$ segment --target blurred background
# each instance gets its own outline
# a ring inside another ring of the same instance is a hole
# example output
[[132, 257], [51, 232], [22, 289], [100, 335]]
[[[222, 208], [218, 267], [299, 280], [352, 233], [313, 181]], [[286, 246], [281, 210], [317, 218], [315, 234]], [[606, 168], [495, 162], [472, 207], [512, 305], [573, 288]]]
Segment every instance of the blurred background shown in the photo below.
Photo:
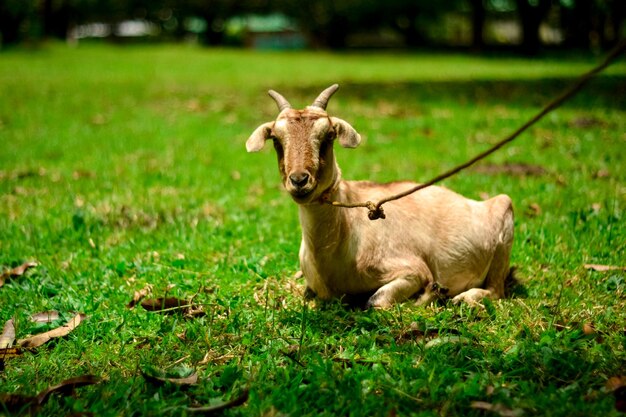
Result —
[[463, 49], [478, 51], [506, 49], [526, 54], [536, 54], [545, 49], [572, 49], [598, 52], [611, 47], [624, 35], [625, 0], [450, 0], [442, 1], [420, 0], [313, 0], [302, 2], [283, 0], [0, 0], [0, 44], [3, 48], [22, 43], [37, 44], [43, 40], [62, 39], [73, 45], [90, 38], [113, 42], [187, 42], [208, 45], [223, 45], [262, 49], [420, 48]]

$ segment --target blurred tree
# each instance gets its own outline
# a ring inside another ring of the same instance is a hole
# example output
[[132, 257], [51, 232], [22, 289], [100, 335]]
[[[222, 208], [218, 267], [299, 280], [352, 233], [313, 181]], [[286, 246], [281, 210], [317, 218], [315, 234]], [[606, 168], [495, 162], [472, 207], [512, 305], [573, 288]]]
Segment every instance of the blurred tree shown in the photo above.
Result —
[[262, 12], [266, 13], [270, 11], [270, 4], [269, 0], [181, 0], [174, 1], [177, 12], [183, 19], [193, 16], [203, 19], [206, 23], [206, 30], [201, 40], [204, 44], [211, 45], [219, 45], [223, 43], [225, 35], [225, 24], [228, 19], [235, 16], [253, 13], [258, 13]]
[[522, 30], [522, 49], [524, 53], [533, 55], [539, 52], [541, 45], [541, 41], [539, 35], [539, 29], [542, 22], [546, 16], [552, 4], [552, 0], [516, 0], [517, 9]]
[[626, 1], [622, 0], [561, 0], [560, 12], [562, 29], [565, 37], [565, 46], [583, 49], [602, 47], [609, 47], [617, 43], [623, 30], [623, 25], [626, 15]]
[[339, 2], [331, 0], [312, 0], [305, 2], [295, 2], [287, 0], [274, 0], [273, 5], [279, 10], [296, 20], [300, 27], [308, 37], [312, 45], [316, 47], [326, 47], [334, 49], [345, 47], [348, 35], [358, 27], [360, 22], [376, 2], [372, 0], [346, 0]]
[[36, 0], [0, 0], [0, 43], [3, 45], [9, 45], [18, 43], [24, 37], [25, 33], [29, 31], [28, 25], [33, 23], [33, 18], [37, 13], [37, 4]]
[[551, 9], [551, 25], [560, 25], [567, 47], [587, 48], [609, 46], [620, 38], [626, 16], [626, 0], [451, 0], [444, 2], [425, 0], [387, 0], [382, 3], [376, 0], [309, 0], [305, 2], [296, 2], [289, 0], [0, 0], [0, 35], [2, 44], [16, 43], [25, 37], [35, 38], [42, 37], [65, 38], [73, 26], [94, 22], [107, 23], [113, 27], [112, 36], [116, 34], [115, 26], [124, 21], [136, 19], [148, 21], [160, 27], [162, 39], [181, 39], [191, 31], [200, 36], [200, 42], [210, 45], [221, 45], [225, 39], [225, 25], [229, 18], [254, 13], [263, 14], [282, 12], [296, 21], [314, 47], [345, 48], [350, 40], [371, 39], [378, 34], [397, 32], [407, 47], [417, 47], [429, 43], [442, 44], [436, 37], [446, 36], [442, 25], [450, 15], [455, 17], [446, 21], [471, 23], [472, 45], [477, 51], [484, 47], [484, 27], [487, 19], [517, 14], [522, 32], [522, 46], [525, 53], [537, 53], [542, 45], [538, 30]]
[[484, 46], [484, 38], [483, 33], [486, 17], [486, 9], [483, 0], [469, 0], [469, 4], [471, 8], [472, 32], [472, 48], [475, 50], [482, 50]]
[[425, 45], [429, 41], [428, 34], [428, 28], [440, 17], [445, 13], [457, 9], [462, 3], [462, 1], [453, 0], [446, 2], [442, 2], [423, 0], [388, 0], [385, 6], [383, 7], [385, 18], [398, 33], [400, 33], [408, 47], [416, 47]]

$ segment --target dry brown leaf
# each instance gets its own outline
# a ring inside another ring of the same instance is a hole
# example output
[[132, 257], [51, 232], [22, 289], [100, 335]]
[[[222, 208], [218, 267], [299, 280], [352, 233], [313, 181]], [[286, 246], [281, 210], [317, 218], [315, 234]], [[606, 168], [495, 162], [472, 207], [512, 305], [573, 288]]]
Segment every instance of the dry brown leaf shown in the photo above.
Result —
[[233, 399], [216, 405], [211, 406], [199, 407], [187, 407], [186, 410], [190, 413], [202, 413], [207, 415], [214, 414], [232, 408], [243, 405], [248, 400], [249, 396], [249, 390], [245, 389], [240, 395]]
[[588, 323], [584, 323], [582, 327], [584, 335], [592, 335], [596, 333], [597, 332], [595, 328], [592, 324]]
[[585, 264], [583, 268], [599, 272], [604, 272], [616, 270], [626, 271], [626, 266], [601, 265], [599, 264]]
[[473, 168], [476, 172], [493, 175], [496, 174], [504, 174], [514, 176], [519, 176], [523, 177], [528, 176], [541, 176], [547, 173], [546, 169], [538, 165], [535, 165], [523, 163], [506, 163], [501, 165], [489, 164], [479, 165]]
[[[414, 342], [425, 339], [432, 339], [438, 337], [439, 333], [438, 329], [420, 329], [417, 322], [412, 322], [408, 328], [401, 329], [395, 337], [396, 343], [400, 344], [410, 342]], [[454, 334], [458, 333], [455, 329], [450, 329], [447, 333]]]
[[145, 287], [138, 291], [135, 291], [133, 298], [127, 305], [127, 307], [132, 309], [133, 308], [144, 298], [152, 291], [153, 286], [149, 284], [145, 286]]
[[614, 376], [608, 379], [606, 383], [606, 388], [610, 391], [614, 391], [618, 389], [626, 387], [626, 376]]
[[601, 169], [594, 173], [593, 178], [606, 178], [610, 177], [611, 174], [610, 173], [607, 169]]
[[501, 404], [494, 404], [482, 401], [475, 401], [470, 404], [471, 408], [483, 410], [492, 412], [497, 414], [503, 417], [518, 417], [523, 414], [523, 410], [519, 409], [511, 409]]
[[39, 264], [34, 261], [30, 261], [24, 263], [21, 265], [14, 268], [5, 270], [0, 276], [0, 287], [4, 285], [4, 284], [7, 279], [21, 276], [29, 269], [37, 266]]
[[13, 319], [9, 319], [4, 325], [2, 334], [0, 336], [0, 349], [10, 348], [15, 340], [15, 328]]
[[75, 389], [83, 386], [96, 384], [100, 382], [100, 378], [90, 375], [85, 375], [79, 377], [71, 378], [64, 381], [59, 384], [49, 387], [40, 392], [37, 396], [26, 396], [19, 394], [0, 394], [0, 405], [4, 408], [11, 412], [25, 411], [28, 408], [31, 414], [36, 413], [37, 409], [47, 401], [51, 394], [56, 393], [64, 395], [70, 395]]
[[50, 323], [52, 322], [60, 319], [60, 315], [59, 315], [58, 311], [47, 311], [45, 312], [36, 313], [32, 315], [31, 315], [30, 319], [32, 322], [39, 323]]
[[52, 393], [61, 393], [65, 395], [68, 395], [72, 393], [74, 389], [89, 385], [98, 384], [101, 380], [100, 378], [92, 375], [84, 375], [82, 376], [76, 377], [65, 380], [58, 384], [50, 387], [44, 390], [37, 395], [37, 400], [40, 405], [44, 403]]
[[526, 213], [531, 217], [536, 217], [542, 214], [542, 210], [539, 204], [535, 203], [531, 203], [528, 207]]
[[206, 315], [206, 313], [203, 307], [201, 306], [195, 306], [191, 305], [185, 312], [185, 316], [189, 318], [200, 317]]
[[606, 384], [606, 388], [614, 394], [615, 398], [615, 407], [619, 412], [626, 413], [626, 376], [614, 376], [609, 379]]
[[146, 310], [154, 312], [169, 312], [166, 310], [171, 310], [184, 309], [188, 308], [190, 304], [188, 300], [183, 300], [173, 297], [162, 297], [158, 298], [153, 298], [145, 300], [141, 302], [141, 306]]
[[4, 369], [6, 359], [7, 360], [16, 357], [20, 356], [23, 352], [18, 348], [0, 348], [0, 371], [1, 373]]
[[569, 125], [574, 128], [579, 128], [583, 129], [586, 128], [590, 128], [598, 126], [605, 126], [607, 122], [594, 116], [583, 115], [575, 118], [570, 121]]
[[209, 363], [222, 364], [236, 357], [232, 354], [225, 354], [221, 355], [211, 350], [211, 351], [207, 352], [201, 361], [196, 364], [198, 366], [205, 365]]
[[198, 380], [198, 376], [196, 372], [193, 373], [186, 377], [179, 377], [181, 378], [159, 376], [151, 375], [147, 373], [142, 371], [141, 374], [147, 381], [156, 385], [162, 385], [165, 383], [170, 383], [181, 386], [195, 385]]
[[192, 304], [191, 300], [183, 300], [173, 297], [165, 297], [163, 298], [154, 298], [145, 300], [141, 302], [141, 306], [148, 311], [167, 314], [183, 313], [186, 316], [191, 318], [201, 316], [207, 314], [201, 306]]
[[9, 412], [23, 412], [29, 410], [31, 415], [36, 413], [36, 410], [38, 406], [36, 397], [22, 395], [20, 394], [0, 394], [0, 409], [5, 409]]
[[83, 318], [80, 314], [76, 314], [73, 318], [69, 320], [67, 324], [49, 331], [42, 333], [23, 339], [18, 340], [17, 345], [23, 348], [34, 348], [42, 345], [52, 339], [65, 336], [75, 329], [81, 322]]
[[0, 349], [0, 365], [4, 360], [16, 357], [22, 354], [22, 350], [19, 348], [14, 347], [10, 348], [4, 348]]

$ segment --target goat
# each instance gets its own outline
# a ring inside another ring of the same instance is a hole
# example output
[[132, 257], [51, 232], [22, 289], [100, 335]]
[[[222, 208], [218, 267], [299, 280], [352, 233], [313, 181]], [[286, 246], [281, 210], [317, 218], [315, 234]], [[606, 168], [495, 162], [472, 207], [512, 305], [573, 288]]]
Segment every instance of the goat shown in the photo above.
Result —
[[513, 239], [513, 212], [511, 199], [503, 194], [481, 202], [468, 199], [443, 187], [431, 186], [404, 198], [386, 203], [386, 220], [370, 221], [361, 211], [331, 206], [328, 201], [342, 201], [348, 203], [376, 201], [414, 186], [412, 182], [375, 183], [367, 181], [343, 181], [334, 154], [333, 143], [337, 140], [342, 147], [351, 148], [358, 146], [362, 137], [344, 120], [329, 116], [326, 111], [327, 102], [338, 88], [336, 83], [322, 92], [311, 105], [301, 110], [294, 109], [283, 96], [270, 89], [269, 94], [278, 105], [279, 114], [275, 121], [264, 123], [255, 130], [246, 142], [247, 152], [261, 151], [267, 139], [273, 139], [283, 186], [298, 205], [302, 236], [299, 258], [308, 289], [321, 299], [369, 293], [367, 307], [386, 308], [416, 296], [418, 305], [426, 305], [441, 297], [452, 297], [454, 304], [462, 301], [475, 306], [485, 297], [496, 299], [504, 297], [505, 280], [509, 272], [509, 260]]

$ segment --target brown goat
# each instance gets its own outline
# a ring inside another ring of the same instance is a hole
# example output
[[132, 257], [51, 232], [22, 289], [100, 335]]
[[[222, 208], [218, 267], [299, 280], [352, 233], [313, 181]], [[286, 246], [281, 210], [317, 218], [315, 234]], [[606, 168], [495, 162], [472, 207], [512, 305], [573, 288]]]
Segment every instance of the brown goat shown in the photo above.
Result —
[[333, 85], [321, 93], [312, 105], [300, 110], [293, 109], [284, 97], [270, 89], [269, 94], [278, 104], [280, 113], [275, 121], [266, 123], [257, 128], [245, 144], [249, 153], [262, 150], [267, 139], [273, 140], [284, 187], [299, 206], [302, 240], [299, 257], [308, 288], [321, 299], [374, 292], [368, 300], [368, 307], [387, 307], [415, 296], [418, 304], [428, 304], [440, 296], [452, 297], [455, 303], [461, 301], [476, 305], [484, 296], [496, 299], [504, 296], [504, 283], [509, 270], [509, 260], [513, 239], [513, 213], [511, 199], [503, 194], [482, 202], [471, 200], [442, 187], [432, 186], [399, 200], [388, 202], [385, 207], [386, 220], [369, 221], [362, 210], [335, 207], [325, 203], [330, 200], [350, 203], [376, 201], [414, 186], [410, 181], [381, 184], [364, 181], [343, 181], [334, 155], [333, 144], [336, 139], [344, 147], [353, 148], [359, 145], [361, 138], [352, 126], [343, 120], [328, 115], [325, 109], [329, 99], [339, 86]]

